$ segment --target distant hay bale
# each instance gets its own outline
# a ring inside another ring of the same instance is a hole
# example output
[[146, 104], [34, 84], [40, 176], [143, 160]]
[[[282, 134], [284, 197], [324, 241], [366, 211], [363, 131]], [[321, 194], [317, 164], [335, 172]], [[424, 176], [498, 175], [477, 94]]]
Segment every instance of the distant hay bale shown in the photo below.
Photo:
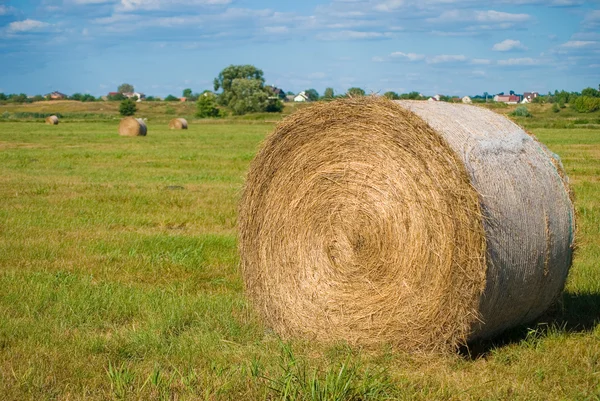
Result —
[[169, 123], [169, 128], [172, 129], [188, 129], [188, 123], [186, 119], [182, 118], [173, 118]]
[[318, 104], [301, 110], [280, 123], [251, 164], [239, 211], [239, 246], [241, 265], [247, 294], [268, 325], [284, 337], [305, 337], [327, 342], [344, 341], [359, 345], [390, 343], [407, 350], [450, 350], [471, 340], [492, 336], [506, 329], [539, 317], [556, 300], [563, 288], [572, 258], [574, 215], [566, 178], [559, 161], [541, 144], [505, 117], [475, 106], [437, 102], [397, 102], [367, 97]]
[[45, 118], [45, 123], [49, 125], [58, 125], [59, 121], [58, 117], [56, 115], [52, 115]]
[[145, 136], [147, 133], [147, 127], [144, 121], [141, 118], [127, 117], [122, 119], [119, 125], [118, 131], [120, 136]]

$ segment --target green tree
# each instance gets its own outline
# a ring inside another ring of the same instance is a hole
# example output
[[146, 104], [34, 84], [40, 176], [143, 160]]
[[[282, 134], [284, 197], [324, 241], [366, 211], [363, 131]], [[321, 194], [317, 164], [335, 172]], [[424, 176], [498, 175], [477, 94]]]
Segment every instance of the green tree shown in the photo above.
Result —
[[268, 94], [264, 89], [260, 80], [254, 79], [239, 78], [233, 80], [231, 84], [229, 96], [230, 100], [227, 105], [232, 110], [234, 114], [239, 115], [245, 114], [251, 112], [257, 112], [266, 111], [269, 104], [269, 98]]
[[121, 102], [119, 107], [119, 111], [122, 116], [131, 116], [135, 114], [137, 110], [137, 107], [135, 102], [131, 99], [126, 99]]
[[555, 113], [556, 113], [560, 112], [560, 108], [558, 103], [554, 103], [552, 107], [552, 111]]
[[397, 93], [392, 91], [387, 91], [389, 92], [385, 92], [383, 96], [387, 98], [392, 100], [396, 100], [400, 99], [400, 97]]
[[201, 95], [200, 95], [196, 103], [197, 109], [196, 116], [200, 118], [204, 118], [217, 117], [219, 116], [219, 111], [216, 106], [215, 95], [206, 93]]
[[215, 91], [222, 90], [221, 94], [216, 98], [219, 104], [226, 106], [232, 110], [234, 114], [239, 115], [251, 112], [276, 111], [282, 110], [283, 106], [278, 98], [264, 86], [263, 71], [251, 65], [231, 65], [221, 71], [218, 77], [214, 79], [214, 87]]
[[130, 93], [134, 92], [134, 86], [130, 84], [126, 83], [122, 83], [124, 84], [119, 85], [117, 91], [118, 92], [122, 94], [123, 93]]
[[[218, 77], [214, 79], [214, 91], [222, 90], [222, 92], [217, 99], [219, 104], [231, 107], [230, 104], [239, 103], [239, 99], [236, 98], [232, 87], [235, 80], [243, 79], [257, 81], [259, 90], [263, 91], [265, 81], [263, 75], [263, 71], [252, 65], [230, 65], [224, 69], [219, 73]], [[252, 84], [255, 88], [257, 85]]]
[[350, 97], [354, 97], [365, 96], [365, 91], [362, 89], [357, 87], [353, 87], [349, 89], [348, 88], [347, 95]]
[[83, 96], [82, 94], [81, 101], [84, 102], [92, 102], [96, 100], [96, 99], [93, 95], [89, 94], [84, 94]]
[[108, 100], [113, 101], [121, 101], [126, 99], [124, 95], [120, 93], [116, 93], [118, 94], [108, 96]]
[[326, 88], [323, 95], [323, 99], [330, 100], [334, 98], [334, 92], [333, 88], [329, 87], [327, 88]]
[[46, 100], [45, 99], [43, 96], [38, 94], [39, 95], [35, 95], [32, 100], [35, 102], [42, 101]]
[[581, 113], [588, 113], [593, 112], [600, 109], [600, 98], [598, 97], [581, 96], [575, 99], [570, 105], [577, 111]]
[[600, 91], [596, 89], [589, 87], [587, 88], [586, 88], [581, 91], [581, 95], [587, 97], [600, 97]]
[[171, 102], [175, 101], [179, 101], [179, 98], [176, 97], [170, 94], [163, 100]]
[[183, 90], [182, 96], [186, 98], [188, 98], [192, 97], [192, 89], [188, 88], [187, 88]]
[[308, 89], [304, 91], [310, 101], [318, 101], [319, 99], [319, 93], [314, 89]]
[[69, 97], [70, 100], [81, 101], [82, 97], [82, 94], [80, 93], [75, 93]]

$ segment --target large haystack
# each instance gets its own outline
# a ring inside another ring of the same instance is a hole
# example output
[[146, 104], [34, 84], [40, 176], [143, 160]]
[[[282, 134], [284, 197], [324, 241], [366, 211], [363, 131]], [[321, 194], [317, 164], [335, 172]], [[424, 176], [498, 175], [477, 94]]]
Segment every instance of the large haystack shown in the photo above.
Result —
[[58, 125], [59, 121], [58, 117], [56, 115], [52, 115], [45, 118], [45, 124], [52, 125]]
[[182, 118], [173, 118], [169, 123], [169, 128], [172, 129], [188, 129], [188, 123], [186, 119]]
[[284, 337], [301, 336], [329, 342], [341, 340], [364, 346], [388, 342], [408, 350], [449, 350], [472, 339], [490, 336], [515, 325], [535, 318], [547, 309], [562, 290], [571, 261], [574, 225], [573, 208], [560, 164], [546, 148], [506, 118], [485, 109], [464, 105], [433, 102], [394, 102], [368, 97], [314, 105], [299, 111], [279, 124], [251, 165], [239, 212], [239, 243], [242, 269], [247, 293], [268, 324]]
[[147, 133], [147, 127], [145, 123], [142, 119], [138, 118], [131, 117], [127, 117], [122, 119], [119, 125], [119, 130], [118, 128], [119, 135], [124, 136], [145, 136]]

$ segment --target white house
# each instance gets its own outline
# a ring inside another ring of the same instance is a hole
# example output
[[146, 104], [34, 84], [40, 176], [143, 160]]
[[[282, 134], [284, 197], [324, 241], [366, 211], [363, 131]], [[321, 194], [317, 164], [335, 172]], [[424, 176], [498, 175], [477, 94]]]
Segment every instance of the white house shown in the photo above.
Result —
[[309, 101], [309, 97], [306, 95], [305, 91], [301, 91], [295, 98], [294, 96], [294, 102], [305, 102]]
[[461, 99], [462, 103], [467, 104], [472, 104], [472, 100], [469, 96], [465, 96]]

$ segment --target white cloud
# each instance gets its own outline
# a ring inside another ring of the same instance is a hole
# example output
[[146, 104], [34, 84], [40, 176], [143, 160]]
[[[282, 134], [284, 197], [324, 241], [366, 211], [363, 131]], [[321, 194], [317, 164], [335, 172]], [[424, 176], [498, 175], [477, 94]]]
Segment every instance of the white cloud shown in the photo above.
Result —
[[51, 25], [45, 22], [29, 19], [21, 21], [16, 21], [9, 24], [7, 30], [10, 33], [30, 32], [35, 31], [39, 31], [49, 27]]
[[491, 64], [491, 60], [487, 59], [472, 59], [471, 62], [471, 64], [478, 65], [487, 65]]
[[200, 6], [223, 5], [229, 5], [233, 0], [121, 0], [120, 5], [118, 9], [121, 11], [150, 10], [156, 10], [166, 8], [173, 6], [179, 6], [183, 5], [190, 6]]
[[328, 41], [349, 40], [357, 40], [378, 39], [382, 39], [391, 38], [392, 34], [388, 32], [360, 31], [349, 31], [330, 32], [322, 33], [317, 35], [316, 38], [322, 40]]
[[599, 42], [593, 41], [576, 40], [574, 41], [569, 41], [560, 45], [559, 47], [565, 49], [578, 49], [592, 46], [598, 43]]
[[453, 62], [463, 62], [467, 60], [467, 57], [463, 55], [439, 55], [427, 58], [426, 62], [429, 64], [452, 63]]
[[5, 6], [6, 5], [0, 5], [0, 16], [12, 14], [14, 12], [14, 8]]
[[490, 22], [494, 23], [511, 22], [524, 22], [530, 20], [531, 16], [527, 14], [513, 14], [504, 12], [500, 12], [493, 10], [486, 11], [476, 11], [475, 14], [476, 20], [479, 22]]
[[387, 0], [377, 4], [374, 8], [375, 10], [383, 12], [387, 12], [395, 10], [405, 5], [406, 2], [403, 0]]
[[503, 66], [526, 66], [535, 65], [539, 63], [539, 62], [531, 58], [510, 58], [512, 59], [498, 60], [498, 65]]
[[114, 0], [71, 0], [72, 3], [79, 5], [99, 4], [113, 3], [117, 2]]
[[405, 58], [412, 62], [417, 61], [419, 61], [425, 59], [425, 55], [421, 54], [412, 53], [394, 52], [390, 54], [390, 57], [395, 58], [402, 57], [400, 58]]
[[527, 48], [518, 40], [507, 39], [503, 41], [495, 44], [494, 45], [492, 49], [492, 50], [497, 51], [502, 51], [500, 52], [515, 50], [527, 50]]
[[262, 29], [267, 33], [272, 34], [284, 34], [289, 32], [289, 28], [285, 26], [267, 26]]

